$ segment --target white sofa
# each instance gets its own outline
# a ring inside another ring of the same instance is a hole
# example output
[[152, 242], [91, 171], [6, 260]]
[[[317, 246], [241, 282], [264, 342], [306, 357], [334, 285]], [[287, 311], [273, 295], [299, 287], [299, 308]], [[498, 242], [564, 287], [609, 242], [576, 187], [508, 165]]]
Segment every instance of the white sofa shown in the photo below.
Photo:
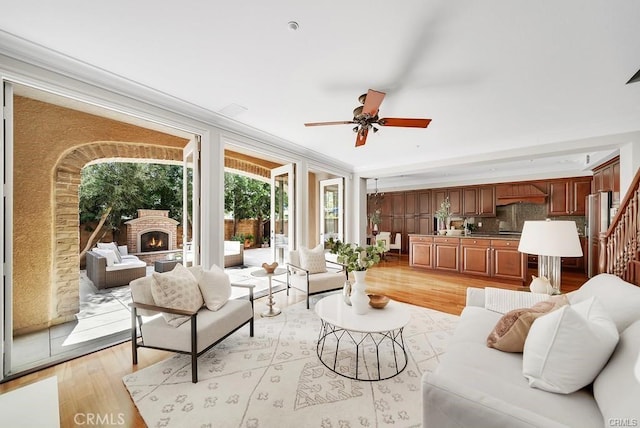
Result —
[[625, 282], [613, 275], [600, 274], [586, 282], [579, 290], [566, 294], [571, 305], [595, 296], [615, 323], [620, 337], [612, 356], [591, 385], [570, 394], [558, 394], [531, 387], [523, 374], [523, 354], [504, 352], [487, 347], [487, 337], [503, 314], [485, 309], [485, 289], [467, 289], [467, 305], [461, 315], [459, 323], [439, 364], [433, 372], [425, 374], [422, 379], [423, 411], [423, 427], [575, 427], [640, 426], [640, 288]]
[[244, 243], [237, 241], [224, 241], [224, 267], [229, 267], [243, 265], [244, 263]]
[[[129, 255], [126, 246], [117, 246], [112, 243], [112, 247], [99, 244], [103, 248], [95, 248], [86, 253], [86, 269], [88, 278], [92, 281], [96, 288], [100, 289], [128, 285], [131, 281], [146, 276], [146, 263], [133, 255]], [[115, 255], [116, 251], [120, 256], [118, 259]]]

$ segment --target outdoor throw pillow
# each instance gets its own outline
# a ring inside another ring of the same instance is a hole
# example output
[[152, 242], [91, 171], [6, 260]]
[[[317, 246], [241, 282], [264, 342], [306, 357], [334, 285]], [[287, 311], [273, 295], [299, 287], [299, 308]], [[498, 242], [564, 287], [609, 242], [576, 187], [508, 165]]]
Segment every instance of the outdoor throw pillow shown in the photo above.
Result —
[[122, 259], [121, 254], [116, 243], [112, 242], [108, 243], [97, 243], [97, 245], [98, 249], [109, 250], [113, 251], [116, 261], [116, 263], [121, 263]]
[[322, 244], [320, 244], [313, 249], [309, 249], [302, 247], [300, 249], [300, 265], [303, 269], [308, 270], [310, 274], [318, 273], [327, 272], [324, 248]]
[[105, 258], [106, 258], [106, 266], [112, 266], [117, 263], [118, 263], [118, 259], [115, 253], [112, 249], [104, 249], [96, 248], [92, 251], [100, 255]]
[[604, 367], [614, 350], [619, 338], [616, 326], [600, 302], [594, 297], [582, 302], [562, 307], [537, 319], [533, 324], [525, 342], [523, 356], [523, 374], [528, 381], [530, 386], [551, 392], [566, 394], [579, 390], [592, 382]]
[[229, 277], [221, 268], [214, 264], [209, 270], [203, 270], [198, 281], [198, 285], [204, 299], [204, 302], [207, 308], [212, 311], [216, 311], [226, 304], [231, 295], [231, 286]]
[[548, 300], [537, 303], [530, 308], [515, 309], [503, 315], [487, 338], [487, 346], [506, 352], [523, 352], [524, 344], [527, 336], [532, 325], [537, 318], [569, 303], [566, 295], [560, 295]]
[[[196, 279], [190, 271], [181, 264], [177, 264], [173, 270], [169, 272], [161, 273], [153, 272], [154, 281], [151, 285], [151, 291], [156, 304], [163, 307], [193, 311], [199, 310], [203, 304], [203, 299]], [[178, 327], [190, 318], [186, 316], [165, 313], [162, 314], [167, 323], [174, 327]]]

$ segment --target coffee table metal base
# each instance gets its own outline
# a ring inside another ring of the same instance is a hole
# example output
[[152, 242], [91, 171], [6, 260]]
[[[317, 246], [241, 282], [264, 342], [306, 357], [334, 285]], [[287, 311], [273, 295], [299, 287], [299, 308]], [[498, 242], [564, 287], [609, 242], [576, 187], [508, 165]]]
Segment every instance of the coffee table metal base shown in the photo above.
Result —
[[[357, 332], [338, 327], [324, 320], [321, 320], [321, 328], [317, 345], [317, 354], [321, 362], [330, 370], [346, 378], [364, 381], [377, 381], [391, 378], [402, 372], [407, 367], [408, 359], [402, 334], [404, 328], [378, 332]], [[355, 357], [355, 372], [345, 373], [337, 368], [342, 345], [342, 352], [349, 357]], [[382, 346], [385, 353], [389, 351], [393, 354], [393, 358], [388, 358], [387, 368], [382, 374], [380, 355]], [[366, 353], [372, 353], [375, 349], [375, 364], [367, 364]], [[335, 351], [332, 349], [335, 344]]]

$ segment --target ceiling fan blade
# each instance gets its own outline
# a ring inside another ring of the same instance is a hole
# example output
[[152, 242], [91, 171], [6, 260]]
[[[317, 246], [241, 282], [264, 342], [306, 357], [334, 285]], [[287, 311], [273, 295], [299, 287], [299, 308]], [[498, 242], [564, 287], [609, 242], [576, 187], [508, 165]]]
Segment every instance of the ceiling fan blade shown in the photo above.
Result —
[[332, 121], [330, 122], [322, 122], [306, 123], [303, 125], [308, 126], [317, 126], [332, 125], [351, 124], [356, 122], [350, 121]]
[[369, 89], [367, 94], [363, 108], [363, 113], [367, 114], [371, 117], [375, 117], [377, 114], [380, 106], [386, 94], [385, 93]]
[[363, 128], [359, 130], [357, 134], [355, 147], [363, 146], [365, 144], [367, 137], [368, 133], [368, 129], [367, 128]]
[[402, 118], [383, 118], [379, 119], [377, 123], [382, 126], [404, 127], [408, 127], [425, 128], [431, 123], [431, 119], [424, 119]]

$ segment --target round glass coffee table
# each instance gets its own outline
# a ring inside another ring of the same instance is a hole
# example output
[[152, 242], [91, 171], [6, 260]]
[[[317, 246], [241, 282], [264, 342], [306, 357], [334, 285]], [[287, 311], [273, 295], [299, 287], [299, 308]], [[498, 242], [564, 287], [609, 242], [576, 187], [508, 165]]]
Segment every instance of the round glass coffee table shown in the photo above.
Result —
[[345, 304], [341, 294], [334, 294], [320, 300], [314, 308], [321, 321], [321, 327], [317, 344], [317, 353], [320, 360], [327, 368], [344, 377], [357, 380], [372, 381], [388, 379], [397, 375], [407, 367], [408, 359], [402, 333], [411, 318], [408, 309], [398, 302], [390, 301], [384, 309], [371, 309], [364, 315], [356, 315], [352, 307]]

